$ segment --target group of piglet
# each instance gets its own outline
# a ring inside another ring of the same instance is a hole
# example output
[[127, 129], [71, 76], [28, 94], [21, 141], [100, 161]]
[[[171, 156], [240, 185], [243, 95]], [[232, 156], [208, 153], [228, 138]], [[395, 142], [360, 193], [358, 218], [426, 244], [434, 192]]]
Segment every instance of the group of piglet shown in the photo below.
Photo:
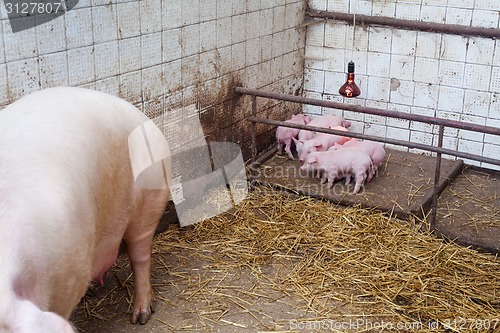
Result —
[[[278, 145], [278, 154], [282, 154], [283, 144], [290, 160], [295, 160], [291, 150], [292, 142], [294, 142], [300, 162], [304, 162], [300, 169], [310, 172], [315, 172], [322, 184], [328, 181], [328, 188], [333, 187], [333, 182], [346, 177], [346, 186], [350, 183], [352, 175], [355, 180], [354, 194], [358, 193], [365, 181], [370, 182], [385, 157], [385, 150], [380, 143], [366, 140], [362, 141], [344, 136], [280, 126], [276, 131], [276, 137]], [[312, 119], [308, 115], [298, 114], [293, 116], [285, 122], [313, 126], [347, 132], [352, 123], [339, 117], [331, 115], [319, 116]]]

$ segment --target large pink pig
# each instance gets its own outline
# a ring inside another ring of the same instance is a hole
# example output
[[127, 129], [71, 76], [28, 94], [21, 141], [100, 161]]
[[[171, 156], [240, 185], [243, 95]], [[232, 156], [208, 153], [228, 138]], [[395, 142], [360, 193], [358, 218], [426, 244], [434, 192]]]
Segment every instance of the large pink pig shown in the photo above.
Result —
[[[170, 195], [168, 188], [146, 189], [139, 187], [132, 172], [133, 156], [129, 156], [128, 134], [149, 119], [134, 106], [116, 97], [95, 91], [78, 88], [53, 88], [40, 91], [23, 97], [0, 112], [0, 332], [33, 333], [74, 332], [67, 319], [84, 294], [91, 280], [100, 281], [101, 277], [114, 263], [118, 255], [120, 243], [124, 240], [133, 271], [135, 296], [131, 319], [133, 323], [146, 323], [151, 316], [153, 297], [150, 279], [152, 237]], [[170, 178], [170, 158], [161, 161], [165, 182]], [[148, 157], [152, 151], [134, 152]], [[162, 147], [149, 147], [154, 151]]]
[[[282, 145], [285, 144], [285, 151], [287, 152], [288, 156], [291, 160], [294, 160], [294, 157], [291, 151], [292, 138], [297, 138], [299, 133], [300, 129], [279, 126], [276, 130], [276, 138], [278, 146], [278, 154], [281, 155], [282, 153]], [[291, 119], [290, 119], [285, 122], [297, 124], [306, 125], [312, 120], [309, 116], [302, 114], [298, 114], [296, 115], [292, 115]]]
[[[380, 143], [368, 140], [360, 141], [354, 138], [352, 138], [344, 143], [343, 145], [336, 145], [330, 148], [333, 150], [344, 148], [348, 148], [348, 147], [360, 149], [367, 153], [371, 157], [373, 165], [373, 173], [374, 175], [378, 168], [381, 164], [385, 157], [386, 153], [383, 147]], [[372, 177], [367, 178], [367, 182], [371, 181]]]
[[[341, 126], [345, 128], [349, 128], [351, 126], [351, 122], [343, 119], [343, 118], [331, 115], [327, 115], [323, 116], [319, 116], [312, 119], [307, 125], [324, 128], [332, 128], [336, 126]], [[313, 138], [315, 134], [315, 132], [307, 130], [300, 130], [297, 141], [295, 141], [297, 151], [299, 156], [301, 155], [302, 151], [303, 144], [304, 142]]]
[[[336, 144], [342, 144], [349, 139], [344, 136], [337, 135], [324, 133], [317, 133], [313, 138], [306, 141], [302, 143], [302, 148], [300, 156], [299, 154], [299, 159], [301, 162], [306, 160], [308, 154], [315, 151], [327, 151], [328, 149]], [[331, 129], [347, 132], [347, 129], [341, 126], [335, 126]], [[298, 140], [294, 141], [297, 142]]]
[[358, 193], [366, 178], [371, 176], [372, 172], [372, 165], [371, 158], [364, 152], [358, 149], [352, 148], [346, 148], [335, 151], [317, 152], [310, 153], [301, 168], [303, 171], [321, 171], [323, 174], [322, 183], [328, 180], [328, 188], [332, 187], [335, 180], [345, 177], [347, 186], [350, 182], [351, 176], [354, 175], [355, 181], [355, 187], [353, 193], [354, 194]]

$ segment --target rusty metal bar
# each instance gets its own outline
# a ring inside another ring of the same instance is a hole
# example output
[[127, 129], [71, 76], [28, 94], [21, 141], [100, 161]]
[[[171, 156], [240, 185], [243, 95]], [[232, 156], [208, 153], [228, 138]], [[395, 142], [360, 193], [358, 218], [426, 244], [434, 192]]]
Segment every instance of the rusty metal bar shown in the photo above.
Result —
[[469, 159], [496, 165], [500, 165], [500, 160], [457, 151], [445, 148], [408, 141], [375, 136], [359, 133], [338, 131], [336, 130], [312, 126], [296, 124], [287, 122], [255, 117], [254, 116], [245, 118], [248, 120], [255, 123], [261, 123], [276, 126], [283, 126], [293, 128], [303, 129], [312, 131], [339, 135], [380, 142], [403, 146], [410, 148], [425, 150], [433, 152]]
[[[439, 192], [439, 184], [441, 169], [442, 154], [438, 151], [437, 156], [435, 170], [434, 187], [433, 191], [431, 216], [430, 223], [430, 230], [434, 230], [435, 224], [436, 226], [437, 211]], [[438, 144], [438, 148], [442, 148], [444, 135], [444, 126], [440, 124], [439, 129]]]
[[496, 135], [500, 135], [500, 128], [493, 127], [474, 124], [451, 120], [401, 112], [362, 106], [331, 101], [314, 99], [305, 97], [266, 91], [255, 89], [240, 87], [236, 87], [235, 90], [237, 93], [273, 99], [331, 108], [333, 108], [362, 113], [409, 120], [444, 126]]
[[[468, 26], [452, 24], [447, 24], [401, 19], [388, 17], [357, 14], [355, 16], [356, 24], [389, 26], [403, 29], [432, 32], [468, 36], [476, 36], [490, 38], [500, 38], [500, 29]], [[353, 23], [354, 19], [354, 14], [344, 13], [339, 12], [321, 11], [312, 9], [308, 9], [305, 14], [312, 18], [337, 20], [349, 23]]]
[[[256, 171], [253, 166], [256, 161], [257, 157], [257, 151], [256, 132], [257, 134], [256, 127], [256, 122], [252, 122], [251, 132], [252, 136], [251, 147], [251, 155], [252, 169], [251, 167], [253, 179], [256, 175]], [[252, 117], [256, 118], [257, 114], [257, 96], [252, 96]]]

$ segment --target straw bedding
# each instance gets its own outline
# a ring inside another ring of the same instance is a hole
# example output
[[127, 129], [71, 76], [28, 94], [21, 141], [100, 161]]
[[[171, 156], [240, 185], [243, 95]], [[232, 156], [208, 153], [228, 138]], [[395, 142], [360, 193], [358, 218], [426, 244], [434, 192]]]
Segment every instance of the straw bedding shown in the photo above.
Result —
[[[158, 300], [171, 308], [167, 318], [174, 318], [179, 307], [184, 306], [186, 322], [174, 323], [156, 313], [154, 319], [170, 331], [196, 331], [247, 332], [244, 328], [288, 332], [313, 331], [358, 332], [414, 331], [423, 332], [495, 332], [500, 330], [500, 262], [496, 257], [440, 240], [421, 228], [422, 223], [398, 221], [378, 212], [354, 207], [342, 207], [310, 198], [259, 187], [234, 209], [185, 229], [174, 226], [156, 238], [154, 248], [154, 284]], [[364, 320], [361, 326], [338, 326], [337, 323]], [[157, 281], [162, 268], [170, 277], [168, 282]], [[239, 320], [238, 314], [244, 314], [252, 319], [253, 325]], [[99, 315], [99, 310], [91, 308], [84, 311], [94, 316]], [[414, 323], [409, 327], [398, 329], [395, 323]], [[303, 324], [291, 328], [291, 318]], [[209, 200], [217, 205], [217, 193]], [[125, 288], [132, 289], [131, 284], [124, 281]], [[263, 308], [263, 303], [271, 304], [271, 308]], [[119, 297], [106, 295], [116, 301]], [[244, 274], [245, 279], [236, 279]], [[100, 299], [96, 307], [104, 301]]]
[[[182, 235], [167, 233], [157, 239], [155, 251], [162, 252], [170, 246], [189, 247], [222, 275], [241, 267], [250, 267], [255, 271], [260, 267], [279, 263], [287, 267], [286, 274], [263, 277], [274, 289], [301, 299], [304, 312], [316, 319], [336, 319], [354, 315], [378, 318], [390, 323], [419, 321], [423, 325], [418, 331], [435, 331], [435, 325], [450, 331], [489, 331], [500, 330], [500, 275], [500, 262], [496, 257], [441, 241], [422, 228], [420, 224], [395, 220], [377, 212], [353, 207], [337, 207], [328, 202], [273, 191], [261, 188], [250, 193], [250, 197], [230, 212], [204, 221]], [[196, 294], [202, 295], [205, 287], [210, 289], [207, 283], [196, 288]]]
[[[500, 227], [500, 213], [499, 198], [497, 193], [498, 185], [498, 176], [494, 177], [489, 174], [475, 170], [465, 169], [460, 177], [446, 189], [443, 196], [447, 200], [442, 200], [442, 205], [441, 219], [456, 222], [460, 225], [472, 227], [472, 232], [476, 232], [489, 228], [496, 228]], [[472, 210], [475, 214], [469, 214]]]

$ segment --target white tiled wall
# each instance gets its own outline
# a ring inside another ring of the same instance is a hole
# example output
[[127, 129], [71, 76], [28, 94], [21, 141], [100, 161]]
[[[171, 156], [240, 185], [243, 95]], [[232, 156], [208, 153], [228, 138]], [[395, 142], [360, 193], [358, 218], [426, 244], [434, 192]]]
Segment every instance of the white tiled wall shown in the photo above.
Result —
[[[328, 21], [310, 25], [307, 30], [304, 93], [308, 96], [411, 113], [433, 116], [496, 127], [500, 126], [500, 42], [493, 39], [404, 30], [389, 27], [371, 26], [356, 26], [353, 44], [353, 26], [339, 21]], [[310, 0], [308, 5], [315, 9], [408, 19], [493, 28], [499, 28], [499, 0], [386, 0], [382, 1], [362, 0]], [[436, 129], [428, 125], [393, 119], [380, 119], [372, 116], [342, 112], [345, 117], [354, 121], [354, 129], [361, 132], [405, 140], [437, 144]], [[446, 148], [500, 159], [500, 137], [448, 129], [444, 140]], [[345, 81], [347, 64], [352, 58], [356, 65], [356, 81], [362, 91], [357, 99], [344, 99], [337, 91]], [[305, 107], [305, 111], [311, 113], [331, 113], [342, 114], [341, 110], [323, 109], [316, 107]], [[484, 164], [481, 166], [499, 169], [499, 167]], [[479, 165], [477, 161], [465, 161], [470, 164]], [[391, 147], [401, 149], [405, 147]]]
[[220, 139], [250, 142], [250, 138], [244, 138], [241, 130], [231, 130], [232, 126], [243, 126], [242, 117], [232, 116], [235, 112], [227, 102], [235, 84], [289, 93], [294, 92], [302, 85], [305, 29], [299, 27], [304, 20], [305, 0], [80, 0], [75, 8], [64, 15], [45, 24], [13, 34], [3, 3], [0, 3], [0, 108], [28, 93], [52, 86], [80, 86], [104, 91], [121, 97], [143, 108], [145, 114], [164, 112], [197, 102], [201, 113], [213, 113], [207, 118], [216, 123], [205, 122], [206, 127]]

